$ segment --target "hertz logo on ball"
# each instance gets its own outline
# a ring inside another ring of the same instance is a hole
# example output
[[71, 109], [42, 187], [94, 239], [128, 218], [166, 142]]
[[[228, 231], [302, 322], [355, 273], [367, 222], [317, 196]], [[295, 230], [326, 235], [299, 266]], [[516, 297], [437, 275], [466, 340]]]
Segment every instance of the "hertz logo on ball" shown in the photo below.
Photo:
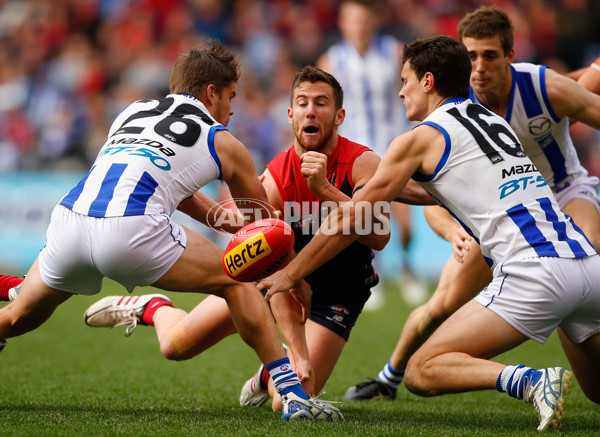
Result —
[[258, 233], [239, 244], [226, 253], [224, 259], [224, 264], [232, 277], [235, 277], [263, 258], [269, 256], [272, 252], [272, 251], [263, 233]]

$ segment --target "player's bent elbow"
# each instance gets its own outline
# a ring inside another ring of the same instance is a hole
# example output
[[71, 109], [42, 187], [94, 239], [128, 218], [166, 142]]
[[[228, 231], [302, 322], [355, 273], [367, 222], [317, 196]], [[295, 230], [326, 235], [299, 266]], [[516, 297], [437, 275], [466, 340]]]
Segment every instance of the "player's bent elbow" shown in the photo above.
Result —
[[370, 243], [369, 241], [369, 246], [372, 250], [379, 251], [383, 250], [387, 244], [390, 240], [390, 233], [383, 235], [378, 235], [371, 239]]

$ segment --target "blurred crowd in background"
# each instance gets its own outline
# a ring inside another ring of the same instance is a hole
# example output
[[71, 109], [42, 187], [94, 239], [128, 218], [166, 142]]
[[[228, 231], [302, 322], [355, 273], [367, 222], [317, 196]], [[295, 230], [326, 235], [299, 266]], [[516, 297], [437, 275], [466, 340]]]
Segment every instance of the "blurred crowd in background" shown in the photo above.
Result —
[[[217, 38], [236, 51], [242, 62], [242, 75], [234, 105], [235, 112], [229, 128], [253, 152], [259, 171], [278, 152], [288, 147], [292, 140], [286, 113], [291, 82], [297, 69], [306, 64], [315, 64], [318, 57], [340, 37], [337, 27], [338, 0], [331, 0], [0, 0], [0, 171], [56, 169], [86, 171], [104, 142], [111, 122], [126, 105], [137, 99], [162, 97], [168, 93], [169, 72], [175, 58], [193, 46], [205, 44], [208, 38]], [[464, 14], [483, 4], [496, 3], [509, 13], [515, 26], [516, 60], [547, 64], [561, 73], [589, 65], [600, 52], [600, 3], [596, 0], [506, 0], [493, 2], [460, 0], [388, 0], [383, 3], [381, 30], [403, 41], [438, 34], [456, 35], [456, 25]], [[592, 174], [600, 175], [600, 141], [597, 131], [575, 124], [572, 133], [584, 164]]]

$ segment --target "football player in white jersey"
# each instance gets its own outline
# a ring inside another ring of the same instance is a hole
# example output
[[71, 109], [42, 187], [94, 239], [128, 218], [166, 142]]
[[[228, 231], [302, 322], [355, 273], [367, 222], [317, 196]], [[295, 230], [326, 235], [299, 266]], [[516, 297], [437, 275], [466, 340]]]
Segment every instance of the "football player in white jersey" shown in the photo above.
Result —
[[[91, 295], [101, 291], [103, 277], [113, 278], [131, 292], [135, 286], [151, 285], [165, 290], [214, 294], [225, 299], [240, 335], [255, 351], [268, 370], [283, 401], [282, 418], [287, 419], [305, 418], [333, 420], [342, 418], [339, 410], [325, 401], [314, 399], [305, 393], [290, 365], [268, 307], [261, 295], [252, 285], [235, 281], [226, 276], [222, 268], [223, 249], [200, 235], [175, 223], [170, 217], [176, 208], [204, 223], [209, 208], [217, 203], [197, 191], [211, 180], [220, 179], [226, 182], [234, 199], [256, 199], [256, 204], [269, 205], [249, 152], [225, 127], [233, 113], [231, 102], [236, 93], [236, 84], [240, 74], [237, 58], [217, 41], [211, 41], [206, 49], [194, 48], [176, 60], [171, 74], [169, 95], [161, 100], [145, 100], [132, 103], [117, 117], [110, 130], [108, 138], [88, 175], [62, 199], [53, 211], [47, 234], [47, 242], [23, 282], [17, 298], [0, 310], [0, 339], [17, 336], [37, 328], [51, 315], [57, 306], [75, 294]], [[158, 336], [168, 330], [176, 353], [190, 346], [190, 338], [180, 312], [170, 312], [164, 317], [152, 317], [159, 307], [172, 304], [164, 295], [150, 295], [143, 298], [130, 296], [106, 304], [134, 314], [137, 322], [155, 325]], [[251, 221], [269, 211], [245, 208]], [[106, 312], [88, 315], [102, 317]]]
[[[307, 222], [310, 228], [301, 224], [314, 210], [290, 212], [290, 204], [316, 205], [320, 202], [343, 202], [373, 175], [380, 161], [379, 156], [369, 149], [339, 136], [336, 129], [344, 121], [343, 90], [333, 76], [316, 67], [306, 66], [297, 72], [292, 84], [288, 116], [295, 138], [293, 146], [275, 157], [268, 165], [261, 178], [269, 200], [281, 219], [288, 220], [296, 235], [296, 247], [302, 247], [316, 228]], [[360, 243], [314, 274], [308, 282], [313, 293], [305, 299], [310, 302], [310, 310], [303, 321], [296, 301], [289, 295], [279, 295], [270, 302], [271, 310], [289, 350], [290, 360], [307, 393], [320, 393], [335, 367], [377, 276], [371, 264], [373, 254], [370, 249], [379, 250], [389, 241], [389, 225], [387, 233], [380, 230], [364, 236]], [[225, 301], [215, 296], [208, 296], [186, 315], [183, 310], [165, 306], [153, 313], [155, 318], [177, 313], [185, 316], [186, 331], [189, 335], [189, 346], [184, 350], [173, 351], [172, 335], [165, 329], [159, 335], [160, 350], [165, 357], [172, 360], [190, 359], [227, 336], [235, 333], [236, 329]], [[273, 398], [272, 410], [281, 411], [281, 397], [274, 391], [269, 375], [262, 364], [258, 372], [245, 382], [240, 394], [240, 405], [257, 407]], [[133, 323], [125, 333], [131, 332], [137, 318], [121, 309], [122, 304], [108, 306], [104, 303], [114, 301], [115, 297], [105, 297], [91, 306], [85, 313], [85, 320], [90, 326], [109, 327]], [[106, 314], [99, 319], [88, 314]], [[126, 298], [116, 297], [117, 302]]]
[[[514, 64], [513, 27], [507, 14], [497, 6], [484, 6], [465, 16], [458, 25], [459, 37], [469, 50], [472, 66], [471, 79], [471, 98], [506, 119], [515, 131], [527, 154], [553, 190], [560, 206], [584, 232], [596, 248], [600, 250], [600, 200], [598, 196], [598, 178], [589, 176], [579, 160], [569, 134], [569, 117], [600, 129], [600, 96], [586, 90], [595, 91], [594, 76], [600, 76], [597, 65], [590, 66], [580, 84], [543, 66], [522, 63]], [[445, 210], [436, 206], [426, 206], [425, 211], [426, 218], [435, 232], [452, 243], [453, 253], [443, 269], [437, 288], [429, 301], [417, 308], [409, 315], [393, 353], [376, 378], [351, 387], [345, 396], [351, 399], [394, 398], [410, 356], [446, 318], [474, 296], [493, 278], [482, 256], [479, 246]], [[524, 178], [531, 169], [524, 167], [514, 169]]]
[[563, 347], [584, 392], [591, 401], [600, 401], [600, 257], [583, 233], [560, 209], [549, 185], [538, 170], [516, 175], [515, 168], [532, 165], [515, 133], [504, 119], [468, 98], [471, 63], [465, 46], [450, 37], [442, 36], [415, 41], [404, 48], [401, 96], [410, 120], [423, 120], [415, 129], [398, 137], [391, 143], [374, 176], [346, 207], [332, 211], [321, 230], [288, 266], [258, 283], [256, 287], [268, 289], [266, 297], [289, 290], [295, 283], [356, 239], [356, 228], [365, 226], [361, 202], [389, 201], [399, 196], [411, 177], [415, 180], [455, 217], [480, 245], [486, 261], [493, 271], [493, 279], [488, 287], [447, 319], [411, 357], [406, 368], [405, 384], [412, 393], [428, 396], [493, 388], [533, 405], [539, 416], [539, 430], [561, 426], [564, 398], [571, 385], [571, 372], [559, 366], [538, 370], [522, 365], [506, 365], [489, 359], [530, 339], [543, 343], [558, 326], [563, 332]]

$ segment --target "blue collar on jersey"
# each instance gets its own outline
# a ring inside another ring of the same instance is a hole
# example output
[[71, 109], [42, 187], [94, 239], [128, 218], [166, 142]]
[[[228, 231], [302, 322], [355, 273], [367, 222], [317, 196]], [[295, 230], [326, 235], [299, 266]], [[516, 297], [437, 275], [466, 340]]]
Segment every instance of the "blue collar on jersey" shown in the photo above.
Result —
[[197, 98], [191, 95], [187, 94], [181, 94], [182, 96], [187, 97], [197, 102], [201, 102]]
[[467, 98], [463, 97], [454, 97], [449, 99], [448, 99], [443, 102], [442, 105], [450, 104], [451, 103], [458, 104], [463, 102], [467, 100]]

